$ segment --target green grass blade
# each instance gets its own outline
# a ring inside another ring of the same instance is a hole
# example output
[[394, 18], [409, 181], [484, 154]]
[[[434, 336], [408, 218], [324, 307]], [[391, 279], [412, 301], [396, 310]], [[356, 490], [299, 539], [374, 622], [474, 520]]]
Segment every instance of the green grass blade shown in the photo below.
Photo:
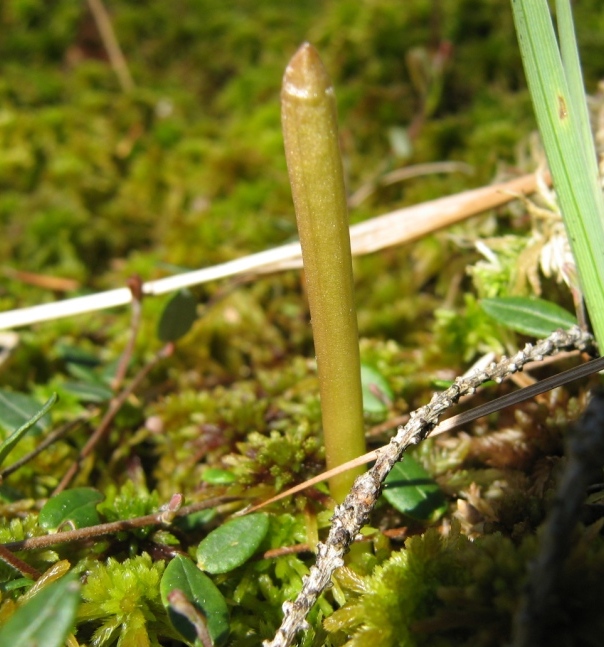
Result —
[[27, 433], [31, 428], [35, 426], [38, 421], [45, 416], [58, 400], [58, 394], [54, 393], [40, 410], [24, 424], [5, 439], [0, 445], [0, 465], [2, 464], [7, 456], [18, 443]]
[[577, 116], [581, 133], [581, 149], [587, 157], [586, 161], [587, 167], [595, 170], [597, 180], [597, 168], [593, 162], [597, 160], [593, 137], [591, 132], [588, 109], [585, 99], [585, 92], [571, 8], [569, 0], [556, 0], [556, 13], [561, 57], [569, 89], [574, 112]]
[[[572, 99], [546, 0], [512, 0], [515, 23], [529, 88], [563, 217], [576, 263], [583, 292], [597, 339], [602, 349], [604, 342], [604, 200], [598, 184], [595, 157], [586, 153], [583, 143], [585, 135], [581, 125], [581, 110], [574, 105], [583, 99], [583, 91]], [[565, 44], [565, 56], [570, 59], [569, 47]], [[572, 91], [577, 92], [575, 80]]]

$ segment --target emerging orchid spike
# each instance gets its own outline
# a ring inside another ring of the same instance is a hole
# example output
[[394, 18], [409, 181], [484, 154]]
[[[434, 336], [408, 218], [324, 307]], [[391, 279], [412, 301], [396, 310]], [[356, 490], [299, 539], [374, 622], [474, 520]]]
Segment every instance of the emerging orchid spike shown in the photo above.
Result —
[[[285, 71], [282, 89], [282, 123], [286, 156], [302, 251], [320, 385], [323, 427], [328, 470], [365, 453], [358, 333], [354, 295], [347, 206], [339, 144], [334, 94], [331, 82], [315, 48], [306, 43], [295, 54]], [[335, 501], [342, 502], [363, 467], [330, 478], [330, 491]]]

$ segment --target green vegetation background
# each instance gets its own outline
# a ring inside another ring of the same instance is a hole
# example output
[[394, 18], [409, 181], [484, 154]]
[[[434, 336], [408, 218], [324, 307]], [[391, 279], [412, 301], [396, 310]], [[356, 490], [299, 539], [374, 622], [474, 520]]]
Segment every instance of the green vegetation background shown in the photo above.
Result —
[[[285, 65], [303, 39], [317, 46], [335, 84], [347, 181], [351, 193], [384, 172], [406, 165], [454, 160], [472, 165], [474, 174], [432, 175], [378, 189], [350, 214], [352, 222], [533, 169], [527, 142], [534, 123], [507, 0], [306, 1], [112, 0], [106, 4], [137, 87], [130, 93], [121, 91], [85, 3], [72, 0], [5, 0], [0, 6], [0, 309], [8, 309], [121, 286], [135, 272], [147, 280], [176, 271], [212, 265], [296, 239], [296, 229], [282, 146], [279, 109], [280, 84]], [[298, 272], [290, 272], [242, 286], [208, 285], [194, 291], [201, 303], [210, 303], [194, 330], [179, 343], [175, 357], [156, 370], [137, 400], [131, 400], [118, 419], [106, 454], [87, 466], [78, 482], [115, 494], [128, 477], [142, 492], [156, 490], [162, 502], [176, 491], [195, 498], [206, 466], [232, 469], [240, 484], [266, 495], [322, 471], [316, 384], [311, 364], [312, 341]], [[423, 398], [438, 378], [449, 379], [480, 350], [505, 345], [463, 291], [471, 288], [464, 269], [479, 257], [442, 233], [414, 244], [354, 261], [363, 358], [381, 371], [396, 395], [389, 414], [401, 413]], [[63, 396], [55, 420], [69, 419], [82, 406], [68, 386], [88, 363], [100, 382], [110, 375], [128, 337], [128, 309], [40, 325], [21, 333], [20, 345], [0, 375], [0, 385], [44, 396], [55, 389]], [[82, 432], [74, 442], [62, 442], [12, 478], [11, 485], [20, 497], [48, 497], [87, 435]], [[588, 92], [604, 75], [604, 17], [598, 0], [577, 2], [575, 16]], [[135, 366], [143, 365], [161, 345], [154, 334], [165, 298], [144, 302], [145, 323], [138, 339]], [[245, 602], [257, 594], [251, 572], [238, 584], [222, 584], [248, 615], [236, 617], [239, 629], [267, 610]], [[50, 292], [15, 277], [14, 270], [74, 279], [78, 287], [68, 293]], [[481, 226], [488, 235], [509, 232], [518, 222], [505, 213], [498, 226], [487, 220], [454, 228], [459, 240], [471, 238]], [[297, 541], [304, 535], [298, 519], [273, 529], [275, 547]], [[271, 598], [271, 614], [257, 632], [268, 635], [293, 584]], [[421, 86], [421, 59], [436, 76], [428, 91]], [[441, 78], [434, 66], [435, 52], [449, 53]], [[412, 125], [412, 148], [406, 155], [400, 134]], [[430, 457], [428, 449], [424, 460], [437, 472], [451, 464]], [[445, 303], [449, 309], [448, 325], [434, 315]], [[506, 526], [510, 534], [520, 518], [517, 509]], [[578, 406], [565, 398], [562, 408]], [[1, 541], [14, 538], [7, 529]]]
[[[0, 84], [1, 119], [0, 208], [2, 258], [19, 268], [71, 277], [94, 289], [115, 284], [115, 259], [128, 260], [120, 275], [140, 267], [148, 275], [156, 261], [194, 268], [266, 248], [296, 237], [281, 142], [278, 95], [284, 65], [301, 41], [309, 39], [319, 48], [336, 86], [349, 185], [352, 192], [379, 170], [398, 163], [389, 140], [389, 129], [408, 127], [420, 111], [422, 97], [412, 83], [406, 57], [413, 48], [434, 49], [446, 41], [453, 48], [438, 102], [416, 141], [410, 162], [419, 163], [453, 159], [473, 164], [477, 173], [470, 179], [458, 175], [417, 181], [385, 190], [352, 214], [353, 222], [395, 207], [491, 181], [499, 163], [516, 163], [515, 148], [533, 125], [508, 3], [504, 0], [328, 2], [185, 2], [113, 2], [109, 5], [117, 34], [138, 87], [130, 96], [120, 91], [84, 2], [9, 0], [1, 5]], [[579, 3], [576, 16], [588, 87], [593, 88], [601, 73], [602, 19], [594, 1]]]

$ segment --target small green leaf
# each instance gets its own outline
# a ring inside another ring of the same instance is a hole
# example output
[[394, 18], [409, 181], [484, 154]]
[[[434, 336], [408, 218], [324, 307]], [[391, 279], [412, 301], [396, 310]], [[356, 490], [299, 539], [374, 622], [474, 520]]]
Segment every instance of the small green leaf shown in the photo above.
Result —
[[[40, 410], [40, 405], [35, 399], [28, 395], [18, 392], [14, 392], [3, 389], [0, 389], [0, 426], [7, 430], [11, 430], [19, 428], [28, 423]], [[41, 433], [52, 423], [49, 415], [43, 415], [36, 423], [33, 427], [33, 431], [37, 434]]]
[[480, 304], [484, 311], [490, 316], [509, 328], [526, 335], [537, 337], [546, 337], [559, 328], [566, 330], [577, 323], [576, 317], [555, 303], [535, 298], [511, 297], [502, 297], [494, 299], [483, 299]]
[[39, 410], [23, 424], [20, 428], [16, 430], [3, 441], [0, 445], [0, 464], [2, 464], [9, 453], [26, 434], [29, 430], [34, 428], [44, 417], [50, 421], [47, 414], [51, 407], [57, 402], [58, 398], [54, 393], [41, 409], [36, 405]]
[[71, 345], [61, 341], [56, 342], [55, 351], [57, 355], [67, 363], [70, 372], [73, 365], [93, 367], [100, 365], [101, 361], [97, 355], [79, 346]]
[[192, 624], [182, 615], [174, 611], [169, 604], [168, 596], [171, 591], [177, 589], [183, 592], [187, 599], [201, 611], [206, 618], [207, 628], [214, 644], [218, 647], [226, 641], [229, 631], [229, 624], [228, 607], [221, 593], [209, 578], [197, 568], [190, 559], [179, 555], [168, 564], [162, 577], [160, 585], [160, 591], [162, 602], [168, 611], [170, 619], [174, 627], [190, 642], [194, 642], [196, 638], [196, 633]]
[[209, 508], [211, 509], [202, 510], [174, 519], [173, 523], [184, 532], [188, 533], [200, 530], [211, 521], [215, 517], [217, 513], [215, 508]]
[[81, 381], [89, 383], [98, 383], [100, 379], [97, 369], [89, 366], [75, 363], [69, 363], [66, 367], [68, 374], [73, 378], [79, 382]]
[[436, 521], [446, 510], [446, 504], [443, 492], [420, 463], [407, 455], [402, 461], [395, 464], [384, 483], [383, 496], [390, 504], [400, 512], [414, 519], [424, 521]]
[[96, 507], [97, 503], [104, 499], [104, 495], [95, 489], [87, 487], [81, 487], [64, 491], [48, 500], [40, 511], [38, 519], [39, 525], [46, 529], [56, 529], [68, 522], [75, 528], [87, 527], [101, 523]]
[[166, 342], [176, 341], [187, 333], [192, 326], [197, 316], [196, 312], [197, 302], [194, 296], [187, 290], [179, 290], [167, 304], [163, 311], [158, 327], [158, 336], [161, 341]]
[[80, 585], [74, 574], [68, 574], [45, 587], [32, 597], [28, 602], [18, 609], [0, 629], [0, 645], [15, 647], [62, 647], [69, 633], [73, 629], [77, 607], [80, 599], [79, 592]]
[[0, 583], [0, 592], [8, 592], [17, 590], [22, 588], [24, 589], [28, 589], [35, 583], [29, 578], [22, 577], [17, 579], [3, 582]]
[[269, 524], [268, 515], [260, 513], [237, 518], [224, 524], [213, 531], [199, 544], [197, 552], [198, 567], [212, 574], [225, 573], [231, 571], [244, 563], [253, 555], [268, 532]]
[[362, 386], [363, 408], [366, 413], [385, 413], [394, 396], [389, 385], [383, 376], [375, 368], [361, 363], [361, 380]]
[[73, 395], [80, 401], [94, 403], [105, 403], [113, 397], [113, 391], [108, 387], [100, 383], [86, 382], [65, 382], [62, 386], [65, 391]]
[[202, 474], [202, 481], [212, 485], [227, 485], [232, 483], [236, 480], [236, 476], [231, 472], [226, 470], [215, 468], [207, 468]]

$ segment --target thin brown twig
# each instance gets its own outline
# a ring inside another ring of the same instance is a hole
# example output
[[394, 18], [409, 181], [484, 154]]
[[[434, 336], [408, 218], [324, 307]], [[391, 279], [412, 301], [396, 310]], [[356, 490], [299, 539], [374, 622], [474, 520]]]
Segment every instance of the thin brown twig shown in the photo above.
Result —
[[109, 58], [110, 63], [117, 77], [121, 87], [124, 92], [129, 92], [133, 90], [135, 86], [126, 61], [116, 36], [108, 13], [101, 0], [88, 0], [88, 4], [95, 21], [104, 46]]
[[25, 576], [37, 580], [42, 574], [36, 569], [32, 567], [12, 553], [10, 549], [6, 546], [0, 544], [0, 560], [1, 560], [15, 569]]
[[262, 555], [263, 559], [273, 559], [293, 554], [312, 553], [312, 549], [309, 544], [303, 543], [289, 546], [284, 546], [268, 550]]
[[99, 409], [97, 408], [79, 416], [73, 420], [66, 423], [43, 439], [36, 448], [4, 469], [0, 471], [0, 483], [9, 476], [33, 459], [47, 448], [66, 435], [79, 425], [98, 414]]
[[128, 386], [117, 396], [113, 398], [105, 415], [97, 428], [82, 449], [79, 456], [70, 467], [57, 487], [53, 492], [53, 496], [61, 492], [66, 488], [77, 473], [84, 459], [91, 454], [98, 444], [108, 432], [115, 417], [128, 398], [138, 387], [151, 370], [162, 360], [171, 355], [174, 347], [171, 342], [161, 349], [151, 361], [141, 369]]
[[474, 168], [468, 164], [462, 162], [452, 161], [441, 161], [404, 167], [383, 174], [379, 174], [358, 188], [348, 199], [348, 204], [351, 209], [356, 208], [380, 188], [421, 176], [433, 174], [456, 173], [456, 172], [470, 175], [474, 174]]
[[59, 532], [52, 534], [34, 537], [19, 541], [0, 544], [0, 547], [10, 551], [27, 551], [46, 548], [60, 544], [72, 542], [83, 541], [134, 529], [157, 525], [169, 527], [173, 518], [181, 517], [231, 501], [237, 500], [241, 497], [231, 496], [219, 496], [183, 507], [173, 513], [162, 511], [149, 515], [72, 530]]
[[382, 423], [379, 424], [372, 427], [365, 433], [368, 438], [381, 435], [386, 432], [396, 428], [400, 425], [405, 424], [409, 419], [409, 414], [403, 414], [392, 418], [391, 418]]

